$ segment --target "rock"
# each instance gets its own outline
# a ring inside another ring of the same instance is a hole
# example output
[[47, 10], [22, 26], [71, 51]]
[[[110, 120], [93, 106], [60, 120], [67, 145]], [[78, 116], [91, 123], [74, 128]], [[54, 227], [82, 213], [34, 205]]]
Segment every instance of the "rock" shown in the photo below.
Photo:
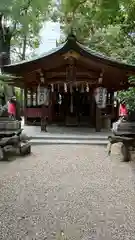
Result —
[[7, 121], [1, 119], [0, 122], [0, 130], [5, 131], [3, 130], [7, 131], [12, 130], [12, 131], [16, 131], [20, 129], [21, 128], [20, 121], [14, 120], [10, 120], [8, 117]]
[[25, 141], [24, 142], [26, 141], [30, 139], [25, 133], [22, 133], [20, 136], [20, 141], [23, 141], [21, 142]]
[[131, 161], [135, 161], [135, 148], [131, 147], [129, 150], [130, 158]]
[[22, 156], [27, 155], [31, 153], [31, 145], [28, 141], [25, 143], [21, 143], [20, 152], [21, 157]]
[[121, 161], [129, 161], [130, 159], [130, 153], [128, 153], [128, 150], [123, 143], [116, 143], [112, 145], [111, 150], [111, 155], [117, 157], [119, 157], [117, 158]]
[[11, 137], [6, 137], [1, 139], [0, 142], [0, 146], [13, 145], [20, 143], [19, 142], [19, 137], [18, 136], [15, 136]]
[[0, 161], [4, 159], [4, 155], [3, 150], [0, 146]]

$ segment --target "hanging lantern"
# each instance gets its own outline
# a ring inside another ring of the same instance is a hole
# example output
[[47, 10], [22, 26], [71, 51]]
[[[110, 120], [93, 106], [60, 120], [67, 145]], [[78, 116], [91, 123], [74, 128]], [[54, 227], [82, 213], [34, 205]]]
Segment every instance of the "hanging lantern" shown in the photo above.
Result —
[[39, 85], [37, 90], [38, 98], [38, 105], [43, 105], [44, 104], [46, 106], [50, 105], [49, 104], [49, 89], [47, 88], [45, 88], [40, 85]]
[[86, 92], [89, 92], [89, 84], [87, 82], [86, 87]]
[[96, 103], [99, 108], [105, 108], [106, 106], [107, 93], [107, 89], [102, 87], [99, 87], [95, 89], [94, 94]]
[[42, 105], [44, 102], [44, 88], [39, 85], [37, 89], [37, 95], [38, 101], [38, 105]]

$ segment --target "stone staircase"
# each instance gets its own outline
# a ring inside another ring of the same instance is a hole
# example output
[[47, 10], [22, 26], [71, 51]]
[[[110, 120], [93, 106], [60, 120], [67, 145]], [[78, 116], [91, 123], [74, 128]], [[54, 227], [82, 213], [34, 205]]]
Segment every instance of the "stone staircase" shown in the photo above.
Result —
[[24, 128], [24, 133], [31, 137], [31, 142], [33, 145], [58, 144], [76, 144], [95, 145], [106, 145], [107, 143], [107, 139], [110, 134], [111, 133], [107, 132], [96, 133], [94, 129], [86, 128], [77, 128], [67, 127], [49, 126], [47, 127], [48, 131], [47, 133], [41, 132], [40, 127], [34, 126], [28, 126], [22, 125], [23, 130]]
[[75, 144], [92, 145], [107, 145], [107, 135], [102, 135], [90, 134], [89, 136], [87, 135], [75, 135], [57, 134], [51, 134], [45, 133], [47, 134], [43, 134], [31, 136], [31, 141], [32, 145], [36, 145], [55, 144]]

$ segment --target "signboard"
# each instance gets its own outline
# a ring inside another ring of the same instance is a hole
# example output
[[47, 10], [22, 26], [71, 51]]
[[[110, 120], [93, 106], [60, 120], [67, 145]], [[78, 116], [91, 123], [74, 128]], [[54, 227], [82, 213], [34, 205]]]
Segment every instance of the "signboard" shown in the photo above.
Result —
[[44, 104], [46, 106], [50, 105], [49, 104], [49, 97], [50, 93], [49, 95], [50, 92], [48, 88], [45, 88], [39, 85], [38, 88], [38, 92], [37, 90], [38, 96], [38, 105], [43, 105]]
[[96, 88], [94, 93], [95, 97], [96, 103], [97, 104], [99, 108], [105, 108], [106, 106], [107, 91], [106, 88], [101, 87], [97, 87], [99, 88]]

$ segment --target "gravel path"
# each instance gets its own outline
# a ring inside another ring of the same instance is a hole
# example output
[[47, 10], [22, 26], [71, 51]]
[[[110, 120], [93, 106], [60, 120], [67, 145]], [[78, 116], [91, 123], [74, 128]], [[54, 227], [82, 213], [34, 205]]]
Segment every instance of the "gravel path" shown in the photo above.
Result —
[[[135, 239], [135, 167], [134, 163], [120, 163], [116, 158], [112, 160], [106, 157], [105, 147], [78, 146], [66, 145], [62, 146], [43, 146], [33, 147], [33, 154], [28, 157], [19, 159], [9, 163], [0, 163], [0, 239], [5, 240], [54, 240], [60, 240], [64, 239], [69, 240], [112, 240], [124, 240]], [[64, 231], [64, 235], [60, 231]]]

